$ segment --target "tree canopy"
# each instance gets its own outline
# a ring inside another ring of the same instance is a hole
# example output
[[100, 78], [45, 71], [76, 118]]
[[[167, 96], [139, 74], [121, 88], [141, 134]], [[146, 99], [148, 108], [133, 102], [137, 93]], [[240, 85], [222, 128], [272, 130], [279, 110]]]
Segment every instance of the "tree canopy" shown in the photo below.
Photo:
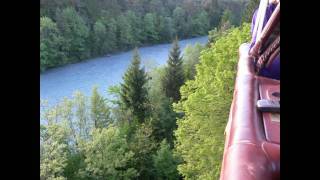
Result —
[[245, 7], [241, 1], [232, 1], [202, 0], [197, 1], [183, 0], [153, 0], [149, 1], [143, 0], [79, 0], [75, 1], [65, 0], [40, 0], [40, 24], [41, 28], [40, 41], [40, 55], [41, 59], [40, 70], [42, 71], [69, 63], [75, 63], [90, 58], [130, 49], [137, 46], [166, 42], [171, 42], [176, 35], [181, 39], [196, 36], [206, 35], [209, 30], [218, 26], [222, 15], [223, 9], [229, 8], [233, 15], [238, 13], [238, 16], [232, 15], [232, 24], [239, 24], [242, 11]]

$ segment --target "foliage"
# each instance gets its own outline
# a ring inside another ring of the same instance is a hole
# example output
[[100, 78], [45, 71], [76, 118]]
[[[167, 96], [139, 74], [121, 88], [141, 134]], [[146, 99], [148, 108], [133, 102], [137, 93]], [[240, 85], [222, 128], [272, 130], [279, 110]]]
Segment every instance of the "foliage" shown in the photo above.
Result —
[[107, 127], [109, 128], [97, 129], [93, 130], [92, 135], [92, 140], [81, 144], [81, 150], [85, 153], [85, 158], [86, 168], [84, 173], [83, 171], [84, 176], [88, 176], [97, 179], [131, 179], [137, 176], [137, 172], [135, 168], [130, 167], [131, 162], [135, 154], [130, 150], [125, 138], [121, 136], [120, 132], [117, 128], [113, 127]]
[[246, 7], [246, 8], [242, 16], [242, 22], [251, 22], [253, 14], [254, 14], [254, 11], [258, 8], [260, 1], [258, 0], [250, 0]]
[[67, 166], [67, 141], [68, 131], [66, 127], [62, 124], [58, 124], [50, 123], [46, 128], [46, 134], [41, 144], [42, 149], [42, 153], [40, 159], [40, 179], [43, 180], [61, 180], [65, 179], [63, 175], [64, 168]]
[[196, 65], [199, 63], [200, 53], [204, 48], [201, 44], [197, 43], [193, 46], [189, 45], [188, 44], [184, 50], [183, 63], [184, 69], [183, 67], [186, 80], [190, 80], [193, 79], [196, 74]]
[[228, 32], [220, 37], [207, 49], [201, 52], [200, 63], [196, 68], [197, 72], [195, 80], [187, 81], [185, 85], [180, 89], [181, 95], [181, 100], [174, 105], [176, 112], [182, 112], [186, 115], [177, 121], [178, 127], [175, 132], [176, 140], [175, 148], [178, 154], [182, 157], [184, 162], [178, 166], [179, 172], [187, 179], [218, 179], [219, 175], [222, 158], [224, 138], [223, 133], [228, 118], [228, 114], [232, 99], [234, 83], [236, 62], [238, 58], [238, 49], [241, 43], [249, 41], [250, 36], [249, 32], [250, 28], [249, 24], [245, 24], [240, 28], [231, 28]]
[[152, 161], [152, 154], [153, 156], [155, 149], [156, 151], [156, 144], [154, 139], [152, 135], [152, 128], [149, 123], [135, 124], [133, 122], [134, 128], [134, 133], [129, 131], [128, 135], [133, 134], [129, 138], [130, 148], [134, 153], [134, 163], [133, 161], [134, 166], [138, 173], [138, 179], [154, 179], [154, 175], [153, 170], [154, 172]]
[[151, 110], [151, 122], [153, 129], [153, 134], [157, 142], [161, 142], [163, 139], [167, 139], [167, 140], [172, 147], [173, 145], [173, 132], [176, 128], [176, 120], [177, 114], [173, 111], [172, 104], [172, 100], [171, 100], [167, 97], [162, 89], [162, 85], [161, 80], [164, 75], [165, 71], [165, 68], [161, 67], [163, 68], [158, 68], [153, 70], [148, 75], [152, 77], [149, 83], [149, 91]]
[[182, 63], [182, 58], [180, 55], [180, 48], [178, 43], [178, 39], [176, 38], [173, 43], [168, 60], [167, 61], [167, 66], [165, 70], [165, 73], [162, 80], [162, 88], [168, 98], [172, 98], [173, 102], [177, 102], [180, 98], [180, 94], [179, 90], [182, 85], [183, 85], [184, 81], [184, 75]]
[[208, 0], [191, 1], [189, 0], [152, 0], [148, 1], [144, 0], [81, 0], [72, 1], [68, 0], [40, 0], [40, 25], [42, 29], [46, 29], [50, 33], [41, 33], [40, 47], [41, 71], [70, 63], [74, 63], [85, 59], [125, 50], [138, 46], [172, 41], [174, 36], [182, 38], [186, 38], [195, 36], [206, 35], [208, 30], [218, 26], [222, 15], [222, 9], [230, 9], [233, 15], [231, 24], [239, 24], [243, 6], [242, 1], [226, 1]]
[[159, 38], [159, 33], [156, 27], [156, 15], [152, 13], [147, 13], [144, 18], [144, 37], [148, 43], [149, 42], [154, 43], [158, 41], [160, 37]]
[[179, 175], [177, 170], [177, 166], [179, 162], [177, 158], [177, 157], [174, 156], [172, 150], [171, 152], [170, 146], [165, 139], [161, 142], [160, 147], [155, 155], [153, 155], [153, 160], [154, 166], [156, 170], [156, 175], [157, 179], [161, 180], [165, 179], [170, 180], [174, 180], [179, 179]]
[[90, 56], [86, 45], [87, 38], [89, 37], [89, 30], [82, 17], [78, 14], [74, 8], [69, 7], [61, 11], [57, 16], [57, 24], [60, 30], [61, 34], [63, 38], [63, 42], [62, 51], [65, 52], [65, 53], [67, 57], [67, 61], [74, 62], [84, 59]]
[[94, 123], [94, 127], [97, 128], [102, 128], [106, 127], [110, 124], [111, 124], [110, 116], [110, 112], [104, 99], [98, 92], [97, 87], [94, 87], [92, 91], [91, 102], [91, 118]]
[[64, 58], [63, 53], [59, 51], [62, 45], [62, 38], [55, 22], [54, 22], [48, 17], [41, 17], [40, 20], [40, 70], [43, 71], [47, 69], [48, 68], [53, 67], [58, 64], [60, 64], [60, 60]]
[[133, 53], [133, 57], [132, 62], [130, 66], [127, 70], [123, 78], [124, 82], [121, 85], [121, 93], [120, 91], [122, 106], [123, 104], [124, 108], [131, 111], [135, 119], [139, 121], [140, 122], [144, 122], [144, 121], [148, 115], [148, 92], [146, 86], [146, 84], [148, 80], [147, 75], [145, 72], [144, 68], [140, 68], [140, 57], [136, 48]]

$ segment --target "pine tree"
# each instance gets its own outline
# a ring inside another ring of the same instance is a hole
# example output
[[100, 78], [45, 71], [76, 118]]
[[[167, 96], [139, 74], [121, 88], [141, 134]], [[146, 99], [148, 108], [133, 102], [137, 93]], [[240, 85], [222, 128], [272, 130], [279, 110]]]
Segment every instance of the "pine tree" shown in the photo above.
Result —
[[143, 122], [148, 114], [148, 109], [147, 105], [148, 99], [148, 91], [146, 87], [146, 84], [148, 80], [144, 68], [140, 68], [140, 56], [139, 56], [137, 48], [136, 48], [133, 53], [133, 58], [132, 62], [130, 66], [127, 70], [123, 78], [124, 82], [121, 86], [121, 90], [120, 95], [122, 104], [123, 104], [125, 109], [130, 110], [131, 110], [135, 119], [138, 119], [139, 122]]
[[162, 87], [165, 92], [166, 96], [170, 98], [175, 102], [179, 100], [180, 98], [180, 91], [179, 93], [180, 88], [184, 83], [184, 75], [182, 63], [182, 58], [180, 55], [180, 48], [178, 44], [178, 38], [176, 38], [173, 43], [172, 47], [167, 64], [166, 71], [164, 76], [162, 80]]

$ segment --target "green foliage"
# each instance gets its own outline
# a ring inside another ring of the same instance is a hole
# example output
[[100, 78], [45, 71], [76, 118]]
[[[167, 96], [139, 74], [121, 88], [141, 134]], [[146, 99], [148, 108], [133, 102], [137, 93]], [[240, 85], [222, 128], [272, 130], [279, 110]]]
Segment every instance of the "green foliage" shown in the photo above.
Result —
[[98, 92], [97, 87], [94, 87], [92, 91], [91, 102], [91, 118], [94, 123], [94, 127], [97, 128], [103, 128], [108, 127], [109, 124], [111, 124], [110, 113], [109, 109], [104, 99]]
[[147, 13], [144, 18], [144, 35], [147, 42], [151, 42], [154, 43], [158, 41], [160, 37], [158, 31], [156, 27], [156, 15], [152, 13]]
[[[130, 26], [132, 29], [133, 42], [132, 44], [133, 46], [137, 46], [141, 45], [141, 44], [145, 37], [144, 37], [142, 25], [141, 23], [143, 23], [134, 11], [132, 11], [130, 10], [126, 12], [126, 16], [128, 19], [129, 24], [130, 22]], [[152, 21], [151, 23], [153, 23]]]
[[89, 56], [88, 51], [86, 45], [87, 39], [89, 36], [89, 30], [81, 16], [77, 13], [75, 9], [73, 8], [68, 7], [68, 8], [62, 10], [62, 12], [57, 14], [57, 24], [60, 30], [63, 37], [64, 41], [62, 48], [62, 49], [66, 54], [69, 62], [73, 62], [81, 60], [86, 58]]
[[148, 115], [148, 92], [146, 86], [146, 84], [148, 80], [147, 75], [145, 72], [144, 68], [140, 68], [140, 57], [136, 48], [133, 53], [133, 57], [132, 62], [130, 66], [127, 70], [123, 78], [124, 81], [121, 85], [121, 91], [120, 93], [121, 97], [121, 101], [124, 106], [124, 108], [131, 111], [135, 119], [136, 119], [140, 122], [144, 122], [146, 118]]
[[[92, 119], [90, 119], [89, 114], [89, 107], [87, 97], [84, 96], [81, 92], [77, 91], [78, 92], [75, 92], [73, 96], [72, 103], [73, 108], [71, 109], [75, 109], [75, 118], [78, 120], [76, 121], [69, 120], [69, 124], [72, 130], [74, 138], [74, 141], [78, 141], [80, 139], [89, 139], [90, 137], [90, 130], [91, 130], [93, 126]], [[72, 119], [74, 118], [69, 118]]]
[[192, 20], [191, 28], [192, 26], [193, 30], [193, 32], [192, 30], [194, 36], [206, 34], [209, 29], [209, 18], [207, 13], [205, 12], [207, 11], [200, 11]]
[[165, 41], [169, 41], [173, 39], [174, 34], [176, 34], [176, 30], [174, 26], [174, 23], [171, 17], [167, 17], [159, 16], [159, 21], [157, 29], [159, 29], [159, 34], [160, 38], [164, 40]]
[[157, 142], [161, 142], [163, 139], [167, 139], [168, 142], [171, 146], [172, 148], [174, 139], [173, 134], [173, 132], [176, 128], [176, 121], [177, 113], [174, 112], [172, 106], [172, 100], [171, 100], [167, 97], [162, 89], [162, 85], [161, 80], [163, 77], [165, 72], [165, 68], [158, 68], [150, 72], [150, 76], [153, 78], [150, 81], [149, 87], [150, 87], [149, 91], [150, 101], [152, 111], [151, 115], [152, 119], [153, 134]]
[[220, 21], [219, 29], [223, 32], [230, 28], [232, 25], [232, 14], [230, 10], [228, 9], [227, 9], [223, 11], [223, 14]]
[[177, 170], [177, 166], [179, 162], [177, 158], [174, 156], [172, 151], [171, 150], [169, 144], [165, 141], [167, 140], [163, 140], [160, 145], [160, 147], [159, 149], [153, 157], [153, 163], [156, 170], [156, 179], [161, 180], [167, 179], [168, 180], [175, 180], [179, 179], [179, 175]]
[[200, 53], [204, 48], [201, 44], [197, 43], [193, 46], [189, 45], [188, 44], [184, 50], [183, 63], [185, 76], [186, 80], [190, 80], [193, 79], [196, 74], [196, 65], [199, 63]]
[[120, 136], [120, 132], [117, 128], [113, 127], [107, 127], [109, 128], [97, 129], [93, 130], [92, 135], [92, 140], [81, 144], [81, 149], [85, 155], [85, 161], [86, 165], [85, 172], [82, 172], [83, 176], [87, 177], [91, 177], [95, 179], [131, 179], [137, 176], [137, 170], [130, 166], [132, 159], [133, 161], [134, 154], [129, 148], [125, 137]]
[[195, 80], [187, 81], [185, 85], [180, 89], [181, 95], [181, 100], [174, 105], [176, 112], [182, 112], [186, 115], [177, 121], [178, 127], [175, 132], [176, 140], [175, 148], [178, 154], [182, 157], [184, 162], [178, 166], [179, 172], [187, 179], [218, 179], [221, 165], [224, 141], [224, 129], [228, 118], [229, 110], [231, 104], [233, 92], [236, 65], [238, 57], [238, 49], [240, 44], [250, 40], [250, 28], [249, 24], [245, 24], [240, 28], [233, 28], [219, 38], [207, 49], [201, 52], [200, 63], [196, 68], [197, 72]]
[[40, 159], [40, 179], [43, 180], [63, 180], [65, 179], [63, 175], [64, 168], [67, 166], [67, 147], [68, 147], [67, 143], [68, 129], [62, 124], [58, 124], [50, 123], [46, 128], [46, 135], [42, 142], [41, 146], [42, 148], [42, 153]]
[[176, 35], [180, 37], [185, 37], [186, 33], [187, 27], [186, 28], [187, 25], [185, 17], [186, 17], [186, 13], [185, 10], [180, 7], [176, 7], [174, 11], [173, 12], [173, 20], [174, 26], [177, 32], [177, 34]]
[[134, 44], [133, 30], [131, 25], [130, 25], [129, 21], [127, 17], [123, 15], [122, 15], [117, 18], [117, 31], [118, 47], [124, 47], [122, 48], [127, 49], [133, 46], [131, 45]]
[[149, 123], [135, 124], [133, 123], [132, 125], [134, 129], [134, 133], [130, 132], [130, 130], [128, 134], [132, 134], [131, 139], [129, 136], [130, 148], [134, 153], [134, 166], [135, 168], [138, 172], [138, 179], [154, 179], [152, 159], [152, 154], [153, 156], [155, 149], [156, 151], [156, 144], [154, 139], [152, 135], [152, 128]]
[[62, 44], [62, 38], [56, 24], [48, 17], [41, 17], [40, 20], [40, 70], [43, 71], [51, 67], [62, 64], [63, 58], [64, 58], [64, 54], [59, 49], [61, 48]]
[[96, 55], [102, 55], [106, 53], [107, 51], [106, 40], [107, 42], [106, 35], [107, 31], [105, 26], [101, 21], [97, 21], [94, 25], [93, 30], [93, 36], [94, 41], [92, 47], [93, 45], [93, 48], [92, 53]]
[[162, 88], [168, 98], [173, 98], [171, 99], [175, 102], [180, 99], [180, 95], [179, 90], [182, 85], [183, 85], [184, 81], [184, 74], [182, 64], [182, 57], [180, 57], [180, 48], [178, 43], [178, 39], [176, 38], [173, 43], [167, 63], [167, 66], [165, 71], [165, 75], [163, 76], [162, 83]]
[[246, 8], [242, 16], [242, 21], [245, 22], [251, 22], [252, 20], [252, 15], [253, 17], [254, 11], [258, 8], [260, 1], [258, 0], [250, 0], [246, 7]]

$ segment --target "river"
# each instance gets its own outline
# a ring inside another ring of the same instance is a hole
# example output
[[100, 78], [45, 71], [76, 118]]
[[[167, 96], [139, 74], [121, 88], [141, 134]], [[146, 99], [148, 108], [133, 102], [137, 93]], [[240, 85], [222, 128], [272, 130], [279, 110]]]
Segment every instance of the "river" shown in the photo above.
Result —
[[[107, 96], [106, 90], [109, 86], [116, 85], [122, 82], [122, 77], [131, 61], [132, 57], [132, 50], [129, 51], [98, 58], [88, 60], [78, 63], [52, 69], [40, 74], [40, 98], [48, 101], [50, 105], [55, 104], [64, 97], [70, 97], [77, 89], [86, 95], [91, 95], [92, 87], [98, 85], [98, 90], [102, 95]], [[167, 44], [162, 44], [139, 48], [138, 50], [140, 55], [142, 64], [146, 66], [146, 69], [156, 66], [160, 66], [165, 64], [167, 60], [169, 52], [171, 48], [171, 43]], [[182, 53], [187, 44], [193, 45], [196, 43], [205, 44], [208, 39], [207, 35], [203, 37], [200, 37], [182, 40], [179, 43]]]

